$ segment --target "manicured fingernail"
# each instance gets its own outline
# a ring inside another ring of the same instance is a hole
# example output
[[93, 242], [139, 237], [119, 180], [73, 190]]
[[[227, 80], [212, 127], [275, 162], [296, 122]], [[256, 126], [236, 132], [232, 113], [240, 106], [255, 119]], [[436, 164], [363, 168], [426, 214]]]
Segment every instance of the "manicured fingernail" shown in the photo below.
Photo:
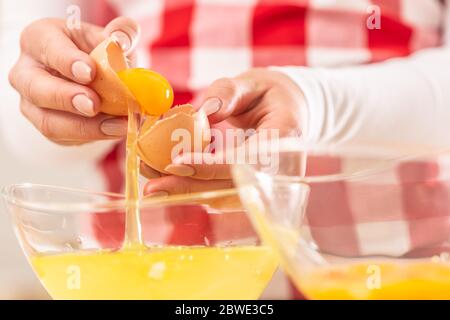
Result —
[[91, 82], [92, 80], [92, 70], [90, 66], [84, 62], [82, 61], [77, 61], [72, 64], [72, 73], [73, 75], [78, 81], [83, 82]]
[[94, 104], [92, 100], [90, 98], [83, 94], [78, 94], [72, 99], [72, 103], [75, 109], [76, 109], [83, 114], [87, 116], [95, 116]]
[[187, 165], [181, 164], [169, 164], [164, 170], [171, 174], [179, 176], [186, 177], [193, 176], [195, 173], [195, 169], [192, 167]]
[[101, 131], [106, 135], [112, 136], [116, 136], [121, 137], [126, 135], [127, 133], [127, 120], [123, 119], [108, 119], [104, 121], [103, 121], [100, 127]]
[[211, 115], [215, 113], [220, 109], [222, 105], [222, 101], [218, 98], [210, 98], [204, 102], [201, 108], [207, 115]]
[[169, 193], [165, 191], [156, 191], [158, 192], [153, 192], [148, 194], [147, 193], [145, 197], [165, 197], [169, 196]]
[[132, 44], [131, 41], [130, 37], [124, 32], [122, 31], [116, 31], [111, 34], [111, 39], [112, 39], [118, 43], [124, 52], [126, 52], [130, 49]]

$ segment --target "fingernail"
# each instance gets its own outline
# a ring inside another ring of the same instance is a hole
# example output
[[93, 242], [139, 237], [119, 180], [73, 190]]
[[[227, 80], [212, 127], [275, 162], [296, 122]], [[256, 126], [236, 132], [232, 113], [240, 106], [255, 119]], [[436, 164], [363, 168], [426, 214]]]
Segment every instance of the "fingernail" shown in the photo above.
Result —
[[145, 195], [145, 197], [165, 197], [169, 196], [169, 193], [165, 191], [160, 191], [156, 192], [153, 192]]
[[91, 82], [92, 80], [92, 70], [90, 66], [84, 62], [82, 61], [77, 61], [72, 64], [72, 73], [73, 75], [78, 81], [83, 82]]
[[101, 131], [106, 135], [112, 136], [116, 136], [121, 137], [126, 135], [127, 133], [127, 120], [123, 119], [108, 119], [104, 121], [103, 121], [100, 127]]
[[201, 108], [207, 115], [211, 115], [215, 113], [220, 109], [222, 105], [222, 101], [218, 98], [210, 98], [204, 102]]
[[181, 164], [169, 164], [164, 170], [174, 175], [185, 177], [193, 176], [195, 173], [195, 169], [192, 167], [187, 165]]
[[121, 31], [116, 31], [111, 34], [111, 38], [118, 43], [124, 52], [127, 52], [131, 47], [131, 40], [130, 38], [125, 32]]
[[76, 109], [83, 114], [87, 116], [95, 116], [94, 104], [92, 100], [90, 98], [83, 94], [78, 94], [72, 99], [72, 103], [75, 109]]

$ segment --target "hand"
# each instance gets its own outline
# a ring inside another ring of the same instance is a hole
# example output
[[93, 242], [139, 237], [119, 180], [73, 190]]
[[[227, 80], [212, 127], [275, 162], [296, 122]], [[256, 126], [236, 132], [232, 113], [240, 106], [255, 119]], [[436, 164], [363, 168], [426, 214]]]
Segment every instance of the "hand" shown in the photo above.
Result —
[[131, 54], [138, 40], [139, 32], [138, 24], [127, 18], [121, 17], [112, 21], [104, 28], [89, 24], [83, 23], [80, 29], [68, 29], [64, 20], [54, 19], [45, 19], [37, 21], [26, 27], [21, 36], [21, 55], [9, 75], [10, 84], [19, 92], [21, 97], [20, 108], [24, 116], [47, 138], [57, 143], [66, 145], [81, 144], [95, 140], [110, 139], [116, 139], [125, 136], [127, 123], [126, 118], [117, 118], [99, 113], [100, 99], [96, 92], [86, 86], [95, 78], [96, 66], [89, 54], [101, 41], [110, 36], [116, 39], [127, 53]]
[[[201, 108], [208, 114], [212, 128], [224, 130], [229, 129], [255, 129], [255, 135], [244, 141], [247, 146], [266, 130], [276, 129], [279, 137], [294, 136], [300, 137], [302, 130], [301, 126], [302, 120], [305, 116], [306, 108], [304, 96], [300, 88], [287, 76], [282, 73], [265, 69], [253, 69], [235, 78], [225, 78], [215, 81], [206, 91]], [[195, 154], [189, 153], [184, 153], [173, 161], [165, 170], [173, 175], [162, 177], [146, 166], [142, 167], [142, 173], [151, 179], [146, 186], [145, 191], [146, 195], [159, 195], [187, 193], [228, 188], [233, 186], [230, 173], [230, 164], [216, 164], [199, 163], [193, 165]], [[215, 154], [210, 156], [225, 163], [226, 153], [231, 150], [225, 144], [223, 149], [215, 150]]]

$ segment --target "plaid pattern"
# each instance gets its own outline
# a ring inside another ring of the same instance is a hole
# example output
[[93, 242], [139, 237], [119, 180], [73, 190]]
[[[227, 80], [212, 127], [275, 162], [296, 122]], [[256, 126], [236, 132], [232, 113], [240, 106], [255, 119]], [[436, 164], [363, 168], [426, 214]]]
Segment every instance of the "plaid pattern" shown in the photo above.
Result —
[[[139, 63], [163, 74], [172, 83], [175, 93], [175, 104], [181, 104], [193, 100], [199, 92], [217, 78], [236, 75], [251, 68], [278, 65], [293, 65], [331, 67], [365, 64], [408, 55], [420, 49], [440, 46], [444, 2], [436, 0], [144, 0], [112, 0], [101, 2], [104, 23], [115, 14], [133, 17], [142, 25], [143, 37], [139, 50]], [[403, 255], [425, 247], [442, 245], [450, 236], [449, 184], [439, 179], [445, 170], [436, 163], [406, 164], [391, 174], [390, 183], [340, 182], [313, 185], [307, 214], [311, 235], [325, 251], [349, 255], [383, 253]], [[123, 177], [121, 159], [123, 155], [115, 149], [100, 165], [110, 191], [121, 192]], [[369, 30], [365, 24], [370, 15], [367, 11], [372, 4], [381, 8], [381, 29]], [[341, 159], [328, 159], [322, 166], [339, 170], [347, 164]]]
[[[311, 236], [323, 251], [346, 256], [367, 255], [383, 255], [420, 257], [422, 255], [437, 255], [450, 250], [450, 162], [448, 157], [444, 157], [420, 161], [404, 161], [392, 167], [372, 173], [364, 177], [342, 181], [311, 184], [311, 193], [306, 214]], [[328, 173], [351, 172], [355, 162], [349, 159], [327, 157], [319, 159], [311, 159], [308, 175]], [[356, 163], [360, 167], [362, 163]]]

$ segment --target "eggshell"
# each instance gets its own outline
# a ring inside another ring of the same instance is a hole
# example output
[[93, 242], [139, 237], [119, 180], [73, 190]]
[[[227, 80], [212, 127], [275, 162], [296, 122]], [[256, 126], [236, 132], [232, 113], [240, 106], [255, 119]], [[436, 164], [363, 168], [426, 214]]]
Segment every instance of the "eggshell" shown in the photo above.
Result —
[[90, 86], [101, 96], [101, 112], [117, 116], [127, 116], [128, 112], [128, 106], [131, 105], [139, 110], [139, 106], [136, 100], [130, 91], [120, 79], [117, 74], [117, 72], [128, 69], [128, 64], [121, 48], [116, 42], [110, 39], [106, 39], [95, 48], [90, 54], [96, 63], [96, 76]]
[[[206, 114], [202, 111], [196, 112], [191, 105], [181, 105], [173, 108], [164, 114], [160, 120], [148, 119], [143, 125], [138, 140], [138, 152], [142, 161], [152, 168], [160, 172], [165, 173], [165, 167], [172, 163], [172, 150], [183, 141], [177, 140], [173, 141], [172, 134], [175, 130], [181, 128], [186, 129], [190, 136], [190, 149], [184, 151], [201, 152], [207, 147], [211, 140], [209, 123]], [[194, 139], [199, 140], [201, 147], [201, 151], [195, 144]]]

